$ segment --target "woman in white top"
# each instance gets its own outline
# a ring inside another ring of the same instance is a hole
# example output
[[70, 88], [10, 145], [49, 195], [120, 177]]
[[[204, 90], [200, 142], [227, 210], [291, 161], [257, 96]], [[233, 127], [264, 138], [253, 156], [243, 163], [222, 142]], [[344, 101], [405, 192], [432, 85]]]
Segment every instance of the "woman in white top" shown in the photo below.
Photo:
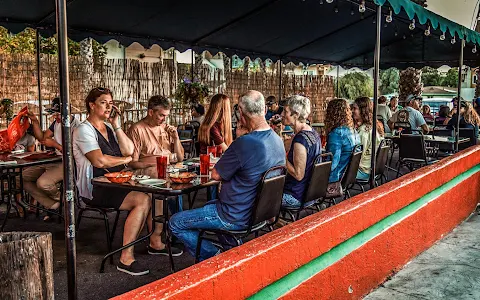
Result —
[[[358, 172], [357, 173], [357, 179], [362, 180], [368, 180], [371, 172], [371, 159], [372, 143], [371, 139], [372, 135], [373, 115], [373, 102], [367, 97], [360, 97], [355, 100], [353, 115], [355, 122], [358, 125], [357, 130], [360, 138], [360, 142], [363, 147], [361, 159]], [[378, 147], [381, 141], [383, 140], [384, 132], [383, 124], [377, 121], [377, 131], [375, 147]]]
[[[133, 142], [128, 138], [122, 129], [121, 124], [120, 112], [117, 107], [113, 106], [113, 100], [111, 90], [103, 88], [94, 88], [88, 95], [85, 101], [88, 116], [87, 120], [78, 126], [73, 135], [73, 149], [77, 170], [77, 177], [76, 181], [80, 196], [85, 203], [93, 206], [118, 209], [130, 211], [124, 225], [123, 246], [137, 239], [148, 215], [148, 225], [151, 229], [152, 223], [150, 209], [151, 201], [150, 196], [144, 193], [112, 188], [92, 187], [91, 178], [102, 176], [106, 173], [120, 171], [132, 160], [131, 156], [134, 150]], [[117, 266], [117, 270], [133, 275], [143, 275], [149, 273], [149, 269], [137, 262], [134, 257], [133, 246], [122, 251], [119, 264]], [[156, 226], [154, 234], [150, 238], [148, 249], [149, 254], [166, 254], [165, 246], [161, 241], [161, 226]], [[110, 118], [112, 111], [116, 112], [116, 116]]]

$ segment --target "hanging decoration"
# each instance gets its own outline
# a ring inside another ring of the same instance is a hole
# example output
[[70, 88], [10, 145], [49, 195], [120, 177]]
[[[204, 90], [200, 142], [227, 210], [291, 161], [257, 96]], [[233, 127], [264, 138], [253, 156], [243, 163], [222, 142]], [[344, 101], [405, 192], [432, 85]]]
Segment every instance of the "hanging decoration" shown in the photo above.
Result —
[[393, 13], [391, 9], [389, 9], [389, 13], [386, 18], [386, 22], [389, 23], [391, 23], [393, 20]]
[[475, 44], [473, 49], [472, 50], [473, 55], [474, 54], [477, 53], [477, 48]]
[[326, 0], [326, 2], [330, 4], [333, 3], [333, 0]]
[[440, 40], [443, 41], [446, 39], [445, 34], [446, 33], [442, 33], [442, 35], [440, 35]]
[[409, 28], [410, 30], [414, 30], [416, 27], [415, 19], [412, 19], [411, 24], [410, 22]]
[[359, 11], [360, 13], [364, 13], [366, 10], [365, 1], [363, 0], [362, 1], [359, 6]]
[[455, 44], [456, 43], [456, 39], [454, 35], [453, 38], [451, 40], [451, 44]]
[[175, 94], [175, 99], [179, 100], [183, 104], [189, 105], [198, 104], [198, 103], [203, 104], [205, 99], [209, 94], [209, 90], [208, 86], [207, 86], [195, 79], [192, 82], [189, 78], [184, 78], [178, 85]]
[[425, 36], [430, 36], [431, 32], [430, 30], [430, 26], [428, 26], [428, 27], [425, 31], [425, 33], [424, 31]]

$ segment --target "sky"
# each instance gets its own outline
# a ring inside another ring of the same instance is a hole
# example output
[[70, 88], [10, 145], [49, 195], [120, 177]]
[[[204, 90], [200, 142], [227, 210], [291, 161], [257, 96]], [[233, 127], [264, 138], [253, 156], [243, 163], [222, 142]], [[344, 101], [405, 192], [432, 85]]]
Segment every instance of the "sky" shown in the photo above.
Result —
[[475, 28], [478, 11], [478, 4], [479, 0], [427, 0], [427, 9], [468, 28], [473, 29]]

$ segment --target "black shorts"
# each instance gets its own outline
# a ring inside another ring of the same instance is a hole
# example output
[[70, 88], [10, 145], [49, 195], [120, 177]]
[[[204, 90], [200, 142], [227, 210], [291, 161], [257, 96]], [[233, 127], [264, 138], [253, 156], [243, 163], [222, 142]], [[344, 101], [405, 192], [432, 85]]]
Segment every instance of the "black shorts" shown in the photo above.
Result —
[[119, 209], [121, 205], [126, 197], [131, 191], [124, 189], [113, 188], [99, 187], [94, 186], [92, 193], [93, 199], [90, 201], [85, 201], [88, 205], [105, 208], [112, 208]]

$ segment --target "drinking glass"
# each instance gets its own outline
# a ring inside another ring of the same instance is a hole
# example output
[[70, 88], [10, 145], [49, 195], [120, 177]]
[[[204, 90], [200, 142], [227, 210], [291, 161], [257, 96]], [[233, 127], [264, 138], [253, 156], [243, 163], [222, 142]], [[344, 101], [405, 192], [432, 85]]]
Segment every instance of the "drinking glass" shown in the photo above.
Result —
[[159, 179], [165, 179], [166, 177], [168, 162], [168, 156], [162, 155], [163, 156], [159, 156], [156, 158], [157, 162], [157, 174]]
[[217, 158], [221, 157], [223, 150], [221, 146], [222, 145], [217, 145], [216, 148], [216, 156]]
[[201, 154], [200, 157], [200, 175], [207, 175], [209, 174], [210, 160], [210, 154]]
[[212, 157], [216, 157], [217, 147], [215, 146], [207, 146], [207, 153], [208, 155], [212, 155]]

